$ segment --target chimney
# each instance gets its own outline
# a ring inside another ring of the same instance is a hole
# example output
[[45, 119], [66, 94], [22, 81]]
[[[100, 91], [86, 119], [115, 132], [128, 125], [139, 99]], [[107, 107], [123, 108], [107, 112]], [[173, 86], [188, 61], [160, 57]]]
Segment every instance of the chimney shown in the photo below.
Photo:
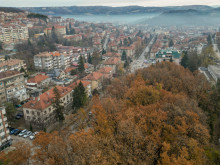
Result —
[[40, 97], [39, 98], [38, 96], [37, 101], [40, 101]]
[[33, 97], [33, 100], [35, 100], [35, 97]]
[[47, 93], [48, 97], [50, 93], [48, 91]]

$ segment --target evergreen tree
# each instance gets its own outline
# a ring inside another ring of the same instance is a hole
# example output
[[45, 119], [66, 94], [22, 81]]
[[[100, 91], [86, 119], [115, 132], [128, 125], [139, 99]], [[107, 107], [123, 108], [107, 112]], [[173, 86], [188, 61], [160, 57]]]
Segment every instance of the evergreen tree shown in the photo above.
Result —
[[7, 102], [5, 106], [6, 108], [5, 107], [6, 112], [6, 116], [8, 120], [8, 121], [10, 124], [14, 121], [15, 117], [15, 114], [17, 110], [16, 109], [14, 105], [12, 104], [14, 103]]
[[55, 31], [55, 27], [53, 25], [51, 32], [51, 36], [54, 42], [57, 43], [59, 42], [58, 39], [57, 35]]
[[72, 27], [71, 22], [69, 22], [69, 28], [71, 31]]
[[122, 61], [126, 61], [127, 57], [126, 53], [123, 49], [123, 52], [121, 58]]
[[88, 63], [91, 64], [92, 64], [92, 58], [89, 52], [88, 59]]
[[106, 54], [106, 50], [102, 49], [102, 55], [105, 54]]
[[86, 103], [87, 99], [87, 95], [84, 87], [81, 81], [80, 82], [76, 88], [74, 89], [73, 96], [73, 108], [76, 109], [82, 108]]
[[183, 52], [182, 56], [183, 54], [183, 56], [180, 63], [184, 68], [187, 68], [188, 66], [188, 53], [187, 52]]
[[1, 41], [0, 44], [0, 50], [3, 50], [3, 45], [2, 47], [3, 43]]
[[170, 40], [169, 43], [169, 47], [173, 47], [174, 43], [173, 44], [173, 40]]
[[71, 28], [69, 34], [73, 34], [71, 35], [75, 34], [75, 29], [73, 28]]
[[124, 40], [124, 46], [128, 46], [128, 41], [126, 37]]
[[173, 62], [173, 57], [171, 55], [170, 62]]
[[66, 25], [66, 34], [69, 35], [69, 30]]
[[80, 73], [84, 72], [85, 68], [84, 67], [84, 61], [82, 56], [80, 56], [80, 58], [78, 62], [78, 70]]
[[59, 120], [59, 123], [62, 123], [65, 118], [64, 119], [63, 111], [64, 107], [61, 105], [62, 101], [60, 101], [61, 96], [58, 89], [57, 88], [56, 86], [53, 90], [54, 94], [53, 102], [53, 106], [55, 109], [55, 117], [58, 122]]

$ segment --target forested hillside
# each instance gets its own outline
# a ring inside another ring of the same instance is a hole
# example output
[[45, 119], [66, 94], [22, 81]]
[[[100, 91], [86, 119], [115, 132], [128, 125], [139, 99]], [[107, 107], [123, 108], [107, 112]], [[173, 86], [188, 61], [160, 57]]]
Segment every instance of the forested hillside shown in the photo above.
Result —
[[[175, 164], [191, 165], [195, 164], [199, 165], [218, 164], [220, 160], [219, 152], [213, 146], [213, 133], [216, 130], [211, 129], [212, 118], [214, 114], [218, 113], [219, 105], [211, 98], [219, 96], [218, 92], [207, 83], [203, 76], [198, 73], [193, 73], [186, 69], [173, 63], [168, 62], [164, 62], [139, 71], [135, 74], [129, 75], [112, 81], [105, 90], [103, 97], [94, 96], [91, 103], [88, 107], [93, 114], [89, 117], [86, 115], [80, 115], [84, 118], [88, 117], [88, 124], [79, 126], [79, 131], [75, 133], [70, 133], [72, 128], [67, 128], [60, 132], [47, 133], [41, 132], [39, 136], [34, 140], [32, 147], [18, 145], [17, 150], [11, 152], [7, 155], [1, 155], [1, 160], [7, 164], [24, 164], [31, 160], [35, 164], [98, 164], [162, 164], [166, 165]], [[31, 155], [30, 149], [34, 150], [34, 155]], [[13, 158], [19, 157], [18, 160]]]

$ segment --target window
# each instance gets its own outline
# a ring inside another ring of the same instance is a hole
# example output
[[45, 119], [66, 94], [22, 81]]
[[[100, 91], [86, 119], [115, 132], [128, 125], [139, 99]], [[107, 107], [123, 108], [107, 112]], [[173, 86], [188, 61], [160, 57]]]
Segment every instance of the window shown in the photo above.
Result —
[[30, 116], [27, 116], [27, 120], [30, 120]]
[[34, 111], [32, 111], [32, 115], [35, 115]]
[[40, 112], [37, 112], [37, 115], [40, 116]]
[[26, 110], [26, 113], [29, 114], [29, 110]]

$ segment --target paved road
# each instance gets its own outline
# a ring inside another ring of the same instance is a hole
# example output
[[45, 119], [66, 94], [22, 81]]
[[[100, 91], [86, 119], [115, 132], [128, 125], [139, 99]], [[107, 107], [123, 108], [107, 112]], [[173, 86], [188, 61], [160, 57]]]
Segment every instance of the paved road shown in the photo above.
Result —
[[220, 53], [217, 45], [213, 39], [212, 40], [213, 48], [216, 54], [216, 55], [220, 61]]
[[105, 41], [103, 45], [103, 49], [106, 50], [107, 49], [107, 45], [109, 40], [109, 34], [107, 34]]
[[[139, 58], [133, 61], [130, 65], [131, 69], [130, 70], [132, 73], [139, 69], [146, 67], [151, 64], [145, 64], [144, 61], [146, 60], [145, 55], [150, 52], [150, 49], [155, 40], [156, 36], [154, 36], [149, 43], [142, 53]], [[151, 57], [149, 56], [146, 58], [148, 59]]]

